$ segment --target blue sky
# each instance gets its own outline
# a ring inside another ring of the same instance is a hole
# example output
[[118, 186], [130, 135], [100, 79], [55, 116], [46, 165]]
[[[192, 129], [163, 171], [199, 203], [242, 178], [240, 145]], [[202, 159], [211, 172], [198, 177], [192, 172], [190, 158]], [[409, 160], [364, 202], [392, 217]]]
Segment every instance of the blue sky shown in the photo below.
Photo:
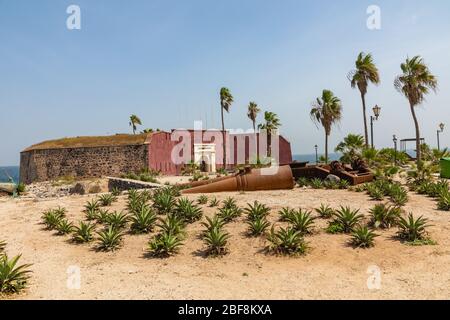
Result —
[[[344, 113], [341, 125], [333, 130], [331, 138], [332, 149], [348, 133], [362, 133], [362, 114], [359, 93], [350, 88], [346, 75], [353, 67], [355, 58], [360, 51], [372, 52], [380, 70], [382, 82], [378, 87], [370, 86], [367, 98], [369, 107], [378, 104], [382, 107], [382, 116], [375, 126], [375, 142], [378, 147], [392, 146], [392, 133], [401, 138], [414, 137], [414, 128], [406, 99], [394, 90], [393, 81], [400, 70], [399, 65], [407, 56], [422, 55], [441, 83], [438, 94], [429, 96], [426, 103], [418, 109], [422, 132], [428, 143], [435, 145], [437, 125], [446, 121], [448, 129], [442, 136], [443, 144], [450, 145], [450, 16], [450, 2], [446, 0], [419, 1], [415, 0], [364, 1], [236, 0], [223, 1], [191, 0], [130, 1], [96, 0], [46, 1], [0, 0], [0, 165], [14, 165], [19, 163], [19, 152], [30, 145], [43, 140], [68, 136], [111, 134], [130, 131], [127, 118], [133, 113], [140, 116], [146, 127], [167, 129], [193, 126], [194, 120], [206, 120], [209, 127], [220, 127], [219, 87], [228, 86], [236, 100], [225, 120], [227, 127], [248, 129], [251, 125], [245, 114], [249, 101], [256, 101], [263, 110], [270, 110], [278, 114], [283, 125], [280, 132], [292, 142], [293, 153], [313, 153], [315, 144], [323, 147], [323, 131], [316, 128], [309, 118], [310, 103], [325, 89], [330, 89], [343, 100]], [[371, 3], [381, 7], [382, 30], [372, 31], [366, 28], [366, 9]], [[66, 9], [71, 3], [81, 7], [81, 30], [67, 30], [66, 25]]]

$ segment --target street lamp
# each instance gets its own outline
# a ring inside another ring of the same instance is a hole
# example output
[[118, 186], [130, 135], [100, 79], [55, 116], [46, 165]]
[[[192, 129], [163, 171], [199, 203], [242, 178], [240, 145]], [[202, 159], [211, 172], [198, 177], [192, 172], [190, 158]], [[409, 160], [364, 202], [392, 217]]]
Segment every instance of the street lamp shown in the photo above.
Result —
[[397, 144], [398, 140], [396, 136], [397, 135], [393, 135], [394, 149], [394, 165], [398, 164], [397, 163]]
[[444, 122], [443, 124], [442, 122], [439, 126], [439, 130], [437, 132], [437, 139], [438, 149], [440, 152], [440, 134], [443, 133], [445, 126]]
[[317, 144], [313, 147], [315, 147], [315, 151], [316, 161], [316, 165], [317, 165], [319, 161], [317, 160], [319, 160], [318, 157], [318, 145]]
[[374, 147], [374, 139], [373, 126], [373, 122], [378, 120], [381, 112], [381, 108], [377, 105], [371, 110], [373, 110], [374, 116], [372, 116], [370, 117], [371, 131], [371, 144], [372, 150]]

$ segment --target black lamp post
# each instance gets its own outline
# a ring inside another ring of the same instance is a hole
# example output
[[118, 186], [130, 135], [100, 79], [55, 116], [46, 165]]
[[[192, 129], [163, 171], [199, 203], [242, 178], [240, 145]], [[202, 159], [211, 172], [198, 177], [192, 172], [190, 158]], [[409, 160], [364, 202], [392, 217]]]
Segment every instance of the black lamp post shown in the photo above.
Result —
[[313, 146], [315, 147], [315, 152], [316, 160], [316, 164], [318, 164], [319, 160], [318, 162], [319, 158], [318, 160], [318, 145]]
[[374, 116], [372, 116], [370, 117], [371, 131], [371, 144], [372, 150], [374, 147], [374, 137], [373, 122], [378, 120], [380, 115], [381, 109], [377, 104], [372, 110], [373, 110]]
[[443, 124], [442, 122], [439, 126], [439, 130], [437, 132], [437, 139], [438, 149], [440, 152], [440, 134], [443, 133], [445, 126], [444, 122]]
[[396, 136], [397, 135], [393, 135], [394, 149], [394, 165], [398, 164], [397, 163], [397, 144], [398, 140]]

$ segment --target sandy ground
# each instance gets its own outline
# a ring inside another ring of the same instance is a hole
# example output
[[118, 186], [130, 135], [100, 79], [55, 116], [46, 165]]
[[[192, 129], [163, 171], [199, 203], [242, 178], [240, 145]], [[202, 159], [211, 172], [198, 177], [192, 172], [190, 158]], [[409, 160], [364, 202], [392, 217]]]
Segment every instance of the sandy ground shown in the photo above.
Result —
[[[232, 235], [229, 245], [230, 254], [222, 258], [205, 258], [203, 254], [204, 246], [198, 235], [202, 228], [198, 222], [188, 227], [188, 238], [177, 256], [167, 259], [149, 258], [145, 253], [146, 245], [151, 235], [136, 236], [126, 235], [123, 248], [110, 254], [94, 251], [94, 245], [76, 245], [69, 242], [69, 237], [60, 237], [44, 230], [40, 222], [41, 211], [61, 205], [67, 208], [69, 220], [77, 221], [83, 218], [82, 209], [84, 203], [94, 196], [78, 196], [43, 201], [0, 199], [0, 238], [8, 241], [7, 252], [11, 255], [23, 253], [22, 263], [32, 263], [33, 272], [28, 289], [15, 299], [450, 299], [450, 214], [435, 210], [435, 201], [423, 196], [411, 194], [406, 210], [429, 218], [433, 226], [429, 229], [432, 238], [439, 243], [435, 246], [412, 247], [403, 244], [392, 238], [396, 230], [382, 231], [373, 249], [353, 249], [346, 244], [350, 236], [326, 234], [323, 229], [327, 223], [323, 220], [317, 220], [315, 234], [307, 238], [311, 249], [307, 256], [295, 258], [277, 257], [264, 254], [265, 239], [249, 239], [245, 234], [246, 226], [242, 219], [225, 227]], [[256, 199], [272, 208], [270, 220], [277, 221], [277, 210], [285, 206], [299, 207], [311, 209], [325, 202], [331, 206], [350, 205], [367, 215], [368, 209], [375, 204], [366, 195], [347, 191], [325, 191], [296, 189], [291, 191], [278, 191], [241, 194], [237, 193], [216, 195], [219, 200], [233, 195], [241, 206]], [[69, 289], [67, 285], [72, 265], [81, 269], [81, 289]], [[371, 276], [371, 266], [377, 266], [381, 272], [381, 282], [378, 290], [369, 289], [367, 283]], [[122, 210], [126, 203], [123, 195], [113, 208]], [[205, 208], [205, 215], [212, 215], [215, 209]]]

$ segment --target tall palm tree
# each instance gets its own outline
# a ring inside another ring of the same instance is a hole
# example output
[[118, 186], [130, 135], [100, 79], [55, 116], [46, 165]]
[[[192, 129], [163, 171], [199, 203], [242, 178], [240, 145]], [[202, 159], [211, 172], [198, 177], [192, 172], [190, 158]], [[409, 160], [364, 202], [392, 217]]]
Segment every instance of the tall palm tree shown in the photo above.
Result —
[[437, 78], [431, 73], [424, 61], [420, 56], [416, 56], [411, 59], [407, 58], [405, 62], [401, 64], [402, 74], [397, 77], [394, 83], [395, 88], [407, 98], [409, 102], [411, 111], [415, 126], [416, 136], [416, 146], [417, 162], [420, 163], [421, 159], [420, 136], [420, 130], [418, 120], [415, 111], [415, 107], [423, 103], [427, 94], [432, 90], [436, 92], [438, 84]]
[[248, 118], [252, 121], [254, 131], [255, 141], [255, 156], [258, 157], [258, 151], [257, 153], [258, 148], [257, 143], [256, 121], [258, 113], [261, 111], [258, 106], [255, 102], [250, 102], [248, 106], [248, 110], [247, 114]]
[[325, 131], [325, 162], [328, 163], [328, 138], [331, 133], [331, 129], [333, 125], [339, 122], [342, 117], [342, 105], [340, 99], [335, 96], [332, 91], [328, 90], [323, 90], [321, 98], [317, 98], [315, 103], [312, 104], [312, 108], [310, 112], [311, 119], [317, 124], [321, 124]]
[[133, 132], [134, 135], [137, 129], [137, 125], [142, 125], [142, 123], [139, 117], [138, 116], [133, 114], [133, 115], [130, 116], [130, 120], [129, 124], [132, 128]]
[[259, 125], [257, 128], [262, 129], [267, 131], [267, 156], [270, 160], [271, 159], [272, 155], [272, 133], [280, 127], [281, 125], [280, 121], [278, 117], [275, 113], [265, 111], [264, 116], [265, 123]]
[[358, 87], [361, 95], [363, 110], [364, 129], [365, 139], [365, 143], [366, 149], [369, 145], [368, 128], [367, 123], [366, 106], [366, 102], [365, 97], [367, 93], [367, 90], [369, 83], [378, 84], [380, 83], [380, 78], [378, 69], [373, 61], [372, 55], [361, 52], [358, 56], [355, 65], [356, 68], [349, 73], [348, 77], [351, 83], [351, 87], [354, 88]]
[[223, 167], [226, 168], [226, 136], [224, 120], [224, 110], [228, 113], [232, 103], [234, 102], [233, 97], [228, 88], [224, 87], [220, 89], [220, 93], [221, 113], [222, 128], [223, 146]]

